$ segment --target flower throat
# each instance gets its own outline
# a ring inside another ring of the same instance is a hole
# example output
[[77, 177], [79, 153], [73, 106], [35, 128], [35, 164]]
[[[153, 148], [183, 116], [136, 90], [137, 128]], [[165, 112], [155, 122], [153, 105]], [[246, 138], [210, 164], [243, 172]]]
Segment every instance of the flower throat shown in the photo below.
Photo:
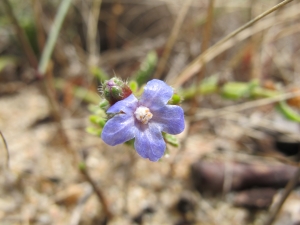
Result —
[[149, 108], [143, 106], [139, 106], [141, 107], [138, 107], [134, 113], [137, 120], [138, 120], [144, 124], [147, 124], [149, 121], [153, 116], [154, 115], [150, 112]]

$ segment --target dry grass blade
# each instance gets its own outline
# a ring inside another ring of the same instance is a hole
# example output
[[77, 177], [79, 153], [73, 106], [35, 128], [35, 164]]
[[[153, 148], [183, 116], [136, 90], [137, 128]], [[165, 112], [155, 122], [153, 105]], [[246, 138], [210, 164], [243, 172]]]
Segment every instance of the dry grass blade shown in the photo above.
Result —
[[0, 135], [4, 144], [6, 152], [6, 168], [9, 168], [9, 162], [10, 158], [8, 146], [5, 138], [1, 131], [0, 130]]
[[102, 1], [103, 0], [93, 0], [88, 19], [87, 30], [87, 39], [88, 43], [87, 43], [89, 55], [89, 60], [88, 64], [91, 66], [94, 66], [97, 62], [98, 57], [98, 53], [97, 48], [98, 50], [97, 41], [97, 30], [98, 20], [100, 13], [100, 9]]
[[[185, 70], [179, 75], [174, 84], [174, 86], [178, 87], [200, 70], [203, 65], [202, 64], [203, 62], [207, 62], [222, 52], [234, 45], [239, 38], [237, 38], [237, 35], [244, 31], [263, 18], [273, 12], [281, 8], [285, 5], [293, 1], [294, 0], [285, 0], [268, 10], [258, 16], [244, 25], [234, 31], [222, 39], [206, 51], [204, 52], [195, 59], [191, 64], [187, 66]], [[267, 26], [269, 27], [275, 24], [276, 20], [273, 18], [269, 18], [272, 19], [272, 23]], [[246, 38], [252, 35], [257, 32], [252, 31], [250, 34], [246, 35], [245, 39]], [[230, 43], [228, 47], [228, 41], [232, 40], [234, 39], [234, 43]], [[287, 12], [289, 13], [292, 11], [290, 10]], [[265, 29], [268, 27], [264, 28]]]

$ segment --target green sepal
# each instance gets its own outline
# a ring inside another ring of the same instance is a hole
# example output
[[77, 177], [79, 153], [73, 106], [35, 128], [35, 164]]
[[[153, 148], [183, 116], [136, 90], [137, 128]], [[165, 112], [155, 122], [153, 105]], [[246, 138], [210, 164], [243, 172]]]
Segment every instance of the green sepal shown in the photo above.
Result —
[[102, 129], [106, 123], [106, 119], [105, 119], [98, 115], [91, 115], [90, 114], [89, 119], [92, 123], [101, 127]]
[[176, 93], [175, 94], [174, 93], [172, 97], [168, 102], [168, 104], [173, 105], [179, 105], [180, 104], [182, 100], [180, 95]]
[[6, 66], [10, 65], [14, 65], [16, 62], [17, 60], [18, 59], [12, 56], [1, 56], [0, 59], [0, 73]]
[[129, 86], [133, 93], [137, 92], [138, 90], [138, 83], [136, 81], [132, 80], [129, 82]]
[[125, 143], [126, 145], [134, 148], [134, 143], [135, 139], [132, 139], [126, 142]]
[[177, 138], [176, 137], [176, 136], [170, 134], [164, 133], [163, 132], [163, 136], [166, 142], [175, 147], [178, 147], [179, 146], [179, 142]]
[[104, 110], [105, 111], [109, 108], [110, 104], [109, 103], [106, 99], [103, 99], [99, 104], [100, 109]]

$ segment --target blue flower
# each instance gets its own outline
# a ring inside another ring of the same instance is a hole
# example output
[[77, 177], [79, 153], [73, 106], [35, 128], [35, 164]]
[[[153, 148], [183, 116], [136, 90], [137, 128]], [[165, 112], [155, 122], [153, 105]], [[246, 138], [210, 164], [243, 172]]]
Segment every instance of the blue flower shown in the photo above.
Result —
[[102, 132], [102, 138], [105, 143], [114, 146], [135, 138], [134, 146], [137, 152], [141, 157], [146, 158], [152, 161], [158, 161], [164, 154], [166, 148], [166, 144], [161, 133], [164, 132], [171, 134], [178, 134], [182, 132], [185, 126], [184, 121], [184, 113], [181, 107], [173, 105], [167, 105], [167, 103], [173, 95], [173, 89], [162, 81], [155, 79], [148, 82], [144, 89], [144, 93], [139, 100], [132, 94], [123, 100], [119, 101], [110, 107], [106, 112], [117, 114], [107, 122]]

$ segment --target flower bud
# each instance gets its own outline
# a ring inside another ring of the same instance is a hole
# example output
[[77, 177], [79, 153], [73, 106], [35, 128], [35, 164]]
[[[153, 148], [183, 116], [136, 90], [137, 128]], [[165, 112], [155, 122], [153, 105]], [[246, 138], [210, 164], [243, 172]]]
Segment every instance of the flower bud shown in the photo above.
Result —
[[105, 81], [102, 88], [104, 97], [110, 104], [111, 105], [115, 104], [115, 103], [128, 97], [132, 92], [128, 85], [120, 79], [115, 77], [107, 81]]

